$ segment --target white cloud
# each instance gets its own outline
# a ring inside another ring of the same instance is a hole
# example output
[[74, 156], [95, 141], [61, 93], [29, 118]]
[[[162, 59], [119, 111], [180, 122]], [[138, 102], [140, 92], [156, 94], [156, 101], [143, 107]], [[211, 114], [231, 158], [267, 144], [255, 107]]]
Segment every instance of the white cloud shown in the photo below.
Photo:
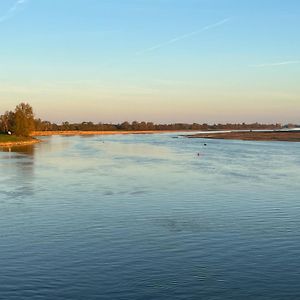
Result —
[[140, 55], [145, 53], [154, 51], [169, 45], [180, 41], [199, 34], [206, 31], [220, 26], [228, 22], [231, 19], [227, 18], [213, 24], [208, 25], [196, 31], [184, 34], [185, 35], [181, 35], [169, 40], [140, 51], [135, 54]]
[[266, 63], [254, 65], [249, 66], [251, 67], [259, 68], [270, 67], [275, 67], [288, 65], [295, 64], [300, 64], [300, 60], [296, 60], [292, 61], [286, 61], [271, 63]]

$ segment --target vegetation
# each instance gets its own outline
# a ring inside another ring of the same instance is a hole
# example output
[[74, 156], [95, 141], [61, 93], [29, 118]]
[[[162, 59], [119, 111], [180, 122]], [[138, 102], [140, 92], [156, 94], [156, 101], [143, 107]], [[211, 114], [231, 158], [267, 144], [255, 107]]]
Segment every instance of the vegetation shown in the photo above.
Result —
[[193, 123], [193, 124], [180, 123], [166, 124], [155, 124], [151, 122], [139, 122], [135, 121], [131, 123], [127, 122], [124, 122], [120, 124], [105, 124], [101, 123], [95, 124], [91, 122], [74, 123], [64, 122], [60, 125], [46, 121], [39, 120], [35, 120], [35, 127], [37, 131], [119, 131], [129, 131], [170, 130], [201, 130], [205, 131], [210, 130], [239, 130], [262, 129], [277, 129], [282, 128], [281, 124], [261, 124], [257, 123], [249, 124], [241, 123], [243, 124], [213, 124], [213, 125]]
[[29, 140], [29, 138], [16, 136], [17, 135], [13, 135], [1, 134], [0, 132], [0, 144], [3, 143], [15, 143], [27, 141]]
[[35, 129], [35, 124], [33, 110], [29, 104], [25, 103], [21, 103], [17, 105], [14, 111], [8, 111], [3, 115], [0, 116], [0, 132], [12, 134], [11, 139], [15, 138], [12, 136], [22, 137], [29, 137], [31, 132]]

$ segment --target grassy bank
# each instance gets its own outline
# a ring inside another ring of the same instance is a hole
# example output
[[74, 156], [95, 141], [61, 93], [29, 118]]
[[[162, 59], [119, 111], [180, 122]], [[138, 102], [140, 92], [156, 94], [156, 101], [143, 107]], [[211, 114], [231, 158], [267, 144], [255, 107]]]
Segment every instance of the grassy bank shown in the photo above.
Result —
[[20, 137], [12, 135], [2, 134], [0, 134], [0, 143], [4, 143], [8, 142], [8, 143], [12, 142], [16, 142], [27, 141], [31, 139], [31, 138]]
[[25, 145], [29, 144], [33, 144], [39, 142], [37, 139], [30, 137], [19, 137], [14, 135], [0, 134], [0, 147], [11, 146]]

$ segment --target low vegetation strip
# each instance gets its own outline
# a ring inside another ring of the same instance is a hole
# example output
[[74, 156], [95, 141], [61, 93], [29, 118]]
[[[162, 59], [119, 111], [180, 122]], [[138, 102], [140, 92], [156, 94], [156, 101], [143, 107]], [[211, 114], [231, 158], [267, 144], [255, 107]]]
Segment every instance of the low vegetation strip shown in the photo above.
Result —
[[20, 137], [12, 135], [2, 134], [0, 134], [0, 147], [4, 147], [19, 146], [33, 144], [40, 142], [39, 140], [31, 137]]
[[211, 133], [204, 133], [192, 135], [188, 135], [187, 137], [192, 138], [196, 138], [217, 139], [227, 139], [238, 140], [261, 141], [281, 141], [296, 142], [300, 142], [300, 131], [284, 131], [264, 132], [250, 131], [248, 132], [233, 132]]
[[[31, 136], [36, 136], [34, 137], [41, 136], [64, 135], [107, 135], [128, 134], [148, 134], [163, 133], [176, 132], [176, 130], [146, 130], [142, 131], [138, 130], [138, 131], [131, 130], [127, 131], [123, 130], [105, 131], [85, 131], [75, 130], [73, 131], [35, 131], [31, 133]], [[177, 130], [178, 132], [183, 131], [189, 131], [187, 130]]]

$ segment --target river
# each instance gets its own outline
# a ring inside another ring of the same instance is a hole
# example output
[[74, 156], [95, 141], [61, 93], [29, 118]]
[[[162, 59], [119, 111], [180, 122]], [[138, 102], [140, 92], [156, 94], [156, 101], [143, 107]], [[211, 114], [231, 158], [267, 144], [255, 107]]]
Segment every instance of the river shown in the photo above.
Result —
[[5, 150], [0, 153], [0, 299], [230, 299], [300, 299], [300, 143], [188, 139], [174, 134], [155, 134], [150, 135], [81, 136], [63, 137], [59, 136], [45, 137], [43, 143], [22, 148]]

